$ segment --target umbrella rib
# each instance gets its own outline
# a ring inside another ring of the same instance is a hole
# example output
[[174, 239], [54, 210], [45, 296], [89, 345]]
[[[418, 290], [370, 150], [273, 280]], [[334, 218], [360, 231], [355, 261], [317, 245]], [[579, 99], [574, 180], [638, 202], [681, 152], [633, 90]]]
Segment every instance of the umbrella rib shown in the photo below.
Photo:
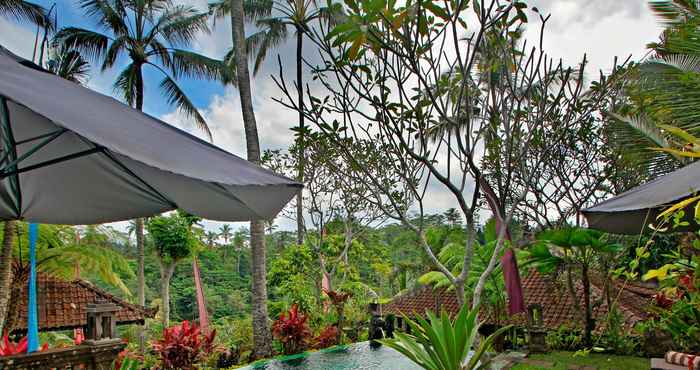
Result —
[[95, 153], [103, 151], [103, 148], [93, 148], [90, 149], [63, 156], [59, 157], [39, 163], [7, 172], [0, 173], [0, 179], [3, 179], [9, 176], [14, 176], [19, 174], [37, 169], [77, 158], [82, 157]]
[[[59, 130], [54, 132], [44, 139], [44, 140], [28, 151], [15, 159], [7, 165], [3, 166], [2, 171], [3, 173], [5, 168], [10, 167], [16, 167], [22, 161], [26, 159], [51, 142], [68, 130]], [[17, 141], [16, 145], [20, 143]]]
[[262, 216], [259, 213], [251, 207], [245, 202], [234, 194], [226, 189], [224, 186], [218, 183], [213, 182], [212, 184], [216, 187], [218, 188], [226, 194], [232, 197], [238, 201], [246, 207], [250, 212], [254, 214], [262, 220], [266, 218]]
[[[176, 209], [179, 208], [177, 204], [169, 199], [161, 193], [154, 187], [144, 180], [130, 169], [124, 164], [116, 158], [113, 155], [109, 150], [105, 148], [102, 153], [129, 175], [136, 179], [144, 185], [158, 198], [165, 203]], [[92, 143], [96, 146], [97, 144]]]
[[[7, 98], [4, 96], [0, 96], [0, 120], [2, 124], [2, 129], [4, 132], [3, 138], [10, 156], [13, 161], [16, 161], [17, 157], [16, 144], [11, 127], [9, 109], [7, 102]], [[21, 218], [21, 212], [22, 196], [19, 184], [19, 175], [15, 174], [10, 180], [10, 187], [15, 196], [13, 200], [13, 204], [17, 219]], [[14, 171], [18, 170], [16, 165], [11, 167]], [[5, 176], [2, 177], [4, 180]]]

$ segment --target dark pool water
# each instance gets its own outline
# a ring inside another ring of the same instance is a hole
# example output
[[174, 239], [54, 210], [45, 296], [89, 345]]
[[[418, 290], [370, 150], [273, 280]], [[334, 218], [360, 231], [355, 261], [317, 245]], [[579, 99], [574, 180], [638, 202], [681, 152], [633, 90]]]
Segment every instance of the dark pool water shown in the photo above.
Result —
[[421, 368], [394, 350], [385, 346], [377, 348], [371, 348], [368, 341], [345, 346], [333, 347], [325, 350], [272, 360], [263, 363], [259, 362], [239, 370], [353, 370], [420, 370]]

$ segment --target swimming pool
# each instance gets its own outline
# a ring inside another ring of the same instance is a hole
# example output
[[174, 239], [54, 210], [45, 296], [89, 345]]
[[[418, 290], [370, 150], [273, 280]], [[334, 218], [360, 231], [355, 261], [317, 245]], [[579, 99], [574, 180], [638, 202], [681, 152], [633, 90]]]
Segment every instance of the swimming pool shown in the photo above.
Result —
[[315, 352], [307, 353], [261, 362], [257, 362], [239, 370], [420, 370], [421, 368], [393, 349], [383, 346], [376, 348], [371, 348], [368, 341], [344, 346], [338, 346]]

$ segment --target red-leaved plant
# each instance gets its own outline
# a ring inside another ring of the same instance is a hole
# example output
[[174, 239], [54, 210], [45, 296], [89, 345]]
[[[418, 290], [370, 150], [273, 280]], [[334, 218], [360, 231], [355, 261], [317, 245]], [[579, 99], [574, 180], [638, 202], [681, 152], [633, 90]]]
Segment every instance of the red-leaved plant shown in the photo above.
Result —
[[[9, 356], [22, 354], [27, 353], [28, 345], [28, 339], [25, 335], [19, 342], [15, 343], [10, 341], [7, 333], [5, 333], [0, 344], [0, 357], [5, 356]], [[45, 343], [38, 351], [43, 351], [48, 349], [48, 343]]]
[[200, 331], [200, 327], [194, 323], [184, 321], [179, 325], [170, 327], [163, 330], [163, 338], [154, 342], [153, 347], [154, 351], [160, 355], [161, 369], [184, 369], [188, 370], [195, 369], [195, 364], [204, 359], [204, 357], [212, 352], [214, 348], [214, 339], [217, 331], [213, 330], [208, 334], [205, 334]]
[[295, 303], [287, 313], [281, 313], [279, 319], [274, 322], [272, 329], [273, 334], [281, 343], [285, 354], [295, 354], [307, 350], [312, 333], [307, 323], [308, 316], [298, 312], [298, 307]]
[[329, 347], [338, 344], [338, 340], [337, 340], [339, 329], [334, 325], [330, 325], [323, 329], [315, 339], [314, 337], [314, 349], [321, 349]]

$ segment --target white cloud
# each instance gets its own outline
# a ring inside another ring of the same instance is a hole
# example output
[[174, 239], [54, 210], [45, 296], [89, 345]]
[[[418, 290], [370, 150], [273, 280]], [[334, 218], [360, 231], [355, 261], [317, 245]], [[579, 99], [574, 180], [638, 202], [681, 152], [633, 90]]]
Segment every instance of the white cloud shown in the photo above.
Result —
[[35, 36], [35, 31], [26, 26], [23, 26], [12, 20], [0, 16], [0, 45], [1, 45], [17, 55], [27, 59], [31, 59], [33, 52]]

